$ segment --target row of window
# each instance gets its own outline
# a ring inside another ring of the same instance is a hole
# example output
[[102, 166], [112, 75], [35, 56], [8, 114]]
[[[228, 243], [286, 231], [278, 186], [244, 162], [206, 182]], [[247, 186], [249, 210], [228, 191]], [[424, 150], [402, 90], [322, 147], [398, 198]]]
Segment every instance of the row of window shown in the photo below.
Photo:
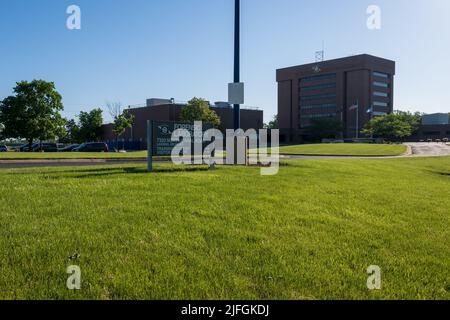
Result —
[[389, 84], [387, 83], [376, 81], [374, 81], [373, 84], [374, 86], [384, 88], [389, 88]]
[[389, 75], [381, 72], [373, 72], [373, 75], [379, 77], [387, 79], [389, 78]]
[[318, 90], [321, 89], [336, 88], [336, 83], [328, 83], [324, 84], [311, 86], [302, 87], [299, 89], [303, 92], [308, 91]]
[[313, 105], [301, 105], [300, 108], [302, 110], [307, 110], [322, 109], [337, 108], [336, 104], [317, 104]]
[[306, 114], [301, 116], [301, 119], [308, 119], [325, 118], [333, 117], [337, 116], [337, 113], [319, 113], [317, 114]]
[[373, 104], [375, 106], [384, 107], [388, 107], [388, 103], [384, 102], [382, 102], [374, 101]]
[[373, 94], [374, 96], [381, 97], [386, 97], [386, 98], [388, 97], [388, 93], [375, 91]]
[[306, 77], [299, 79], [303, 82], [307, 82], [323, 80], [328, 79], [335, 79], [336, 77], [336, 73], [329, 73], [331, 74], [326, 74], [314, 76]]
[[323, 99], [335, 98], [336, 96], [336, 94], [335, 93], [332, 93], [328, 94], [321, 94], [306, 96], [301, 97], [301, 100], [304, 101], [314, 100]]

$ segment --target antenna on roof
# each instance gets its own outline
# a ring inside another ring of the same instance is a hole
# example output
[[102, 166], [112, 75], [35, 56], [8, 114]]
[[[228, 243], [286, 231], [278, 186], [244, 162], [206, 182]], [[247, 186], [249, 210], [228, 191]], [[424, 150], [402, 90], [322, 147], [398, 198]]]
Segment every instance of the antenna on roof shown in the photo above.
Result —
[[315, 61], [318, 62], [323, 62], [325, 58], [324, 43], [323, 41], [322, 44], [322, 50], [320, 51], [316, 51], [315, 54]]

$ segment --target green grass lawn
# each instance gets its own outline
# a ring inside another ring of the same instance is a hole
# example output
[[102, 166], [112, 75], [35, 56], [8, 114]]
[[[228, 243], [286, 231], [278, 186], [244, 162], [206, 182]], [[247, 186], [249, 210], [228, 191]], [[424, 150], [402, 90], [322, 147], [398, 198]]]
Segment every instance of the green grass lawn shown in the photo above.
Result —
[[[281, 167], [278, 176], [262, 177], [258, 168], [220, 167], [215, 171], [208, 171], [201, 167], [179, 171], [170, 165], [157, 165], [155, 174], [146, 174], [144, 166], [131, 166], [0, 170], [0, 298], [9, 299], [325, 299], [450, 299], [450, 157], [445, 158], [311, 160], [290, 162]], [[82, 273], [82, 289], [77, 292], [66, 290], [66, 268], [70, 265], [80, 265]], [[366, 268], [376, 264], [382, 268], [382, 291], [368, 291]], [[81, 255], [75, 262], [67, 259], [76, 252]]]
[[17, 160], [24, 159], [106, 159], [143, 158], [147, 158], [147, 151], [140, 151], [136, 152], [121, 153], [111, 152], [107, 153], [101, 152], [67, 152], [49, 153], [31, 152], [33, 153], [25, 152], [6, 152], [0, 153], [0, 160], [19, 159]]
[[[365, 144], [313, 144], [309, 145], [299, 145], [283, 147], [280, 148], [280, 153], [285, 154], [312, 155], [317, 155], [356, 156], [395, 156], [403, 154], [407, 151], [407, 147], [403, 145], [387, 145]], [[108, 152], [110, 153], [96, 152], [91, 153], [83, 152], [39, 153], [17, 152], [8, 152], [0, 153], [0, 160], [51, 159], [138, 159], [147, 157], [147, 151], [139, 151], [135, 152], [122, 153]]]
[[280, 149], [280, 153], [288, 154], [309, 155], [325, 155], [348, 156], [395, 156], [403, 154], [407, 151], [407, 147], [403, 145], [375, 144], [312, 144], [310, 145], [298, 145], [282, 147]]

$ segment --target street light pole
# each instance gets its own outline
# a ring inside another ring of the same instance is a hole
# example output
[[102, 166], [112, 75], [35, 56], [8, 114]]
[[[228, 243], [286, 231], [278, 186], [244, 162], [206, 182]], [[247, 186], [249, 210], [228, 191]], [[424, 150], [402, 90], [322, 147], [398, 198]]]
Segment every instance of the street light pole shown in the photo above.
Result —
[[[235, 26], [234, 49], [234, 83], [240, 83], [240, 0], [235, 0]], [[234, 130], [240, 129], [240, 104], [234, 104]]]
[[359, 99], [357, 100], [356, 117], [356, 139], [359, 139]]

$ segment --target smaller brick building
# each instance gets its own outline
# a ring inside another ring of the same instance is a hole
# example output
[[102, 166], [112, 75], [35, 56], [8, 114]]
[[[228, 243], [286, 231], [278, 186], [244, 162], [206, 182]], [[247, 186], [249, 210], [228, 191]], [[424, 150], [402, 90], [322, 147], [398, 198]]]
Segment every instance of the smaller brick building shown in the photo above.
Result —
[[450, 113], [438, 113], [434, 114], [424, 115], [422, 119], [422, 124], [416, 134], [407, 140], [414, 141], [425, 141], [429, 139], [435, 140], [447, 138], [450, 139]]
[[[128, 110], [134, 117], [134, 125], [129, 129], [120, 137], [121, 141], [133, 142], [141, 149], [146, 149], [147, 143], [147, 120], [158, 121], [180, 121], [181, 110], [187, 104], [181, 103], [177, 103], [172, 100], [160, 99], [148, 99], [146, 105], [142, 107], [132, 107]], [[256, 108], [251, 108], [241, 107], [241, 128], [245, 130], [250, 129], [259, 129], [263, 128], [263, 111]], [[217, 113], [221, 121], [223, 129], [233, 129], [233, 108], [227, 103], [221, 102], [217, 102], [209, 108]], [[107, 124], [102, 126], [102, 136], [104, 141], [112, 142], [116, 139], [113, 133], [113, 124]]]

